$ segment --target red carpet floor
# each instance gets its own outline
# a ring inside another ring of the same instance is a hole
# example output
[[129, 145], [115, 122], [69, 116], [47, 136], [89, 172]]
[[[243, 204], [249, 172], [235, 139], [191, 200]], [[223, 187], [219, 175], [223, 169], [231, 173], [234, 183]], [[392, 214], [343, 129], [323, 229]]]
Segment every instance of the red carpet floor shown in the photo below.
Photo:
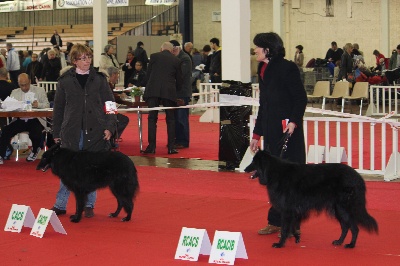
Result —
[[[277, 240], [276, 235], [264, 236], [257, 235], [257, 230], [266, 225], [266, 216], [268, 207], [266, 189], [258, 184], [258, 180], [249, 180], [247, 174], [160, 168], [143, 166], [138, 168], [141, 190], [138, 195], [132, 221], [124, 223], [116, 219], [108, 218], [107, 214], [115, 209], [116, 205], [115, 199], [107, 189], [99, 191], [94, 218], [83, 218], [79, 224], [70, 223], [68, 217], [74, 210], [74, 197], [72, 196], [68, 205], [67, 215], [59, 217], [68, 235], [57, 234], [50, 226], [42, 239], [29, 236], [30, 228], [24, 228], [21, 233], [0, 232], [0, 265], [208, 265], [208, 256], [201, 255], [198, 262], [189, 262], [173, 260], [180, 233], [182, 227], [205, 228], [212, 242], [215, 230], [222, 230], [242, 232], [249, 259], [237, 259], [234, 265], [400, 265], [400, 233], [397, 228], [400, 217], [400, 183], [367, 182], [367, 199], [369, 212], [379, 223], [380, 235], [370, 234], [361, 229], [356, 248], [351, 250], [333, 246], [331, 242], [339, 236], [340, 230], [337, 222], [328, 218], [324, 214], [310, 219], [302, 225], [301, 243], [295, 244], [292, 238], [283, 249], [274, 249], [270, 246]], [[8, 162], [0, 167], [0, 220], [5, 225], [12, 203], [30, 205], [35, 216], [41, 207], [50, 208], [54, 202], [59, 182], [50, 172], [44, 173], [34, 170], [35, 164], [24, 162]]]
[[[200, 115], [194, 115], [190, 116], [190, 148], [186, 149], [180, 149], [178, 154], [168, 155], [166, 146], [167, 144], [166, 123], [165, 114], [161, 113], [159, 115], [157, 126], [157, 140], [156, 155], [147, 155], [145, 156], [176, 158], [197, 158], [205, 160], [218, 160], [219, 130], [219, 124], [213, 123], [200, 123], [199, 121]], [[139, 135], [138, 128], [137, 115], [133, 113], [128, 114], [130, 122], [122, 136], [123, 140], [120, 144], [120, 151], [128, 155], [133, 156], [140, 155]], [[147, 114], [144, 114], [142, 119], [143, 123], [143, 150], [147, 147], [148, 143], [147, 139]]]

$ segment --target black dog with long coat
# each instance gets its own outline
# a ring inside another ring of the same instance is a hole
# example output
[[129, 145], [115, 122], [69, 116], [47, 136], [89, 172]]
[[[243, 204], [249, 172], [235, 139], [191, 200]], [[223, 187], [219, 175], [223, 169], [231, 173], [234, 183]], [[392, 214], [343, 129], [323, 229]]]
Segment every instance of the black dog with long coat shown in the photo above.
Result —
[[71, 221], [76, 223], [81, 220], [82, 214], [88, 194], [100, 188], [109, 187], [111, 191], [117, 200], [118, 206], [115, 212], [108, 215], [111, 217], [117, 217], [123, 207], [127, 214], [121, 221], [129, 221], [134, 207], [133, 200], [138, 190], [139, 186], [137, 175], [137, 171], [131, 159], [127, 156], [119, 152], [105, 151], [94, 152], [84, 151], [74, 151], [66, 148], [62, 148], [58, 145], [54, 145], [42, 155], [42, 158], [36, 169], [45, 171], [50, 167], [53, 173], [58, 176], [68, 189], [73, 192], [76, 198], [76, 213], [70, 217]]
[[311, 211], [321, 212], [325, 211], [339, 221], [342, 231], [339, 239], [332, 242], [333, 245], [341, 245], [350, 229], [352, 235], [351, 242], [343, 247], [347, 248], [351, 248], [355, 247], [356, 242], [359, 230], [358, 225], [363, 227], [370, 232], [378, 232], [378, 227], [377, 223], [373, 217], [369, 215], [366, 209], [366, 200], [365, 196], [366, 190], [365, 182], [359, 174], [354, 169], [347, 165], [335, 163], [319, 164], [302, 164], [289, 162], [272, 155], [265, 151], [258, 151], [255, 155], [251, 164], [245, 170], [246, 172], [257, 171], [260, 184], [266, 185], [270, 200], [272, 204], [281, 214], [282, 227], [281, 228], [281, 237], [279, 242], [273, 244], [273, 247], [279, 248], [283, 247], [289, 235], [293, 233], [296, 243], [300, 242], [300, 235], [296, 230], [302, 221], [309, 217]]

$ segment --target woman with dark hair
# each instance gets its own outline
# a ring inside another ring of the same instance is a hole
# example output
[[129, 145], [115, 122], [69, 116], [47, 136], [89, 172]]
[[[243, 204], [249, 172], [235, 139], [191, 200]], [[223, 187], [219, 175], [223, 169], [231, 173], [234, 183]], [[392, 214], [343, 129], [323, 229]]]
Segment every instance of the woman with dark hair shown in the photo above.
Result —
[[298, 45], [294, 48], [296, 48], [296, 52], [295, 54], [294, 61], [299, 68], [302, 68], [303, 66], [304, 60], [303, 47], [302, 45]]
[[134, 53], [128, 51], [127, 54], [127, 58], [125, 62], [125, 65], [122, 66], [122, 71], [124, 71], [125, 72], [124, 77], [124, 86], [125, 88], [128, 87], [129, 80], [132, 76], [135, 70], [136, 58], [134, 58]]
[[[269, 149], [272, 155], [280, 156], [284, 138], [286, 132], [291, 136], [288, 142], [286, 152], [283, 153], [283, 158], [292, 162], [305, 163], [306, 159], [303, 126], [303, 118], [307, 102], [307, 96], [300, 78], [300, 73], [298, 68], [295, 63], [284, 59], [285, 51], [282, 40], [276, 33], [271, 32], [257, 34], [252, 42], [256, 45], [255, 50], [259, 64], [258, 68], [260, 95], [260, 105], [252, 139], [250, 143], [250, 149], [255, 153], [258, 149], [258, 143], [261, 136], [264, 138], [264, 146]], [[257, 232], [262, 235], [280, 232], [281, 222], [281, 213], [272, 206], [269, 211], [268, 216], [268, 225], [264, 228]]]

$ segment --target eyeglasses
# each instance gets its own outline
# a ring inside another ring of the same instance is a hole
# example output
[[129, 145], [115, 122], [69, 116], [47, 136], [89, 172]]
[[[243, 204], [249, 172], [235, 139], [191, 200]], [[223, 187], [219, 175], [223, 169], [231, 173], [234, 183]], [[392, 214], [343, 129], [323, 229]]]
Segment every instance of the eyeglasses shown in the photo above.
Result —
[[92, 57], [90, 56], [85, 56], [87, 57], [76, 58], [76, 60], [85, 61], [91, 61], [92, 59]]

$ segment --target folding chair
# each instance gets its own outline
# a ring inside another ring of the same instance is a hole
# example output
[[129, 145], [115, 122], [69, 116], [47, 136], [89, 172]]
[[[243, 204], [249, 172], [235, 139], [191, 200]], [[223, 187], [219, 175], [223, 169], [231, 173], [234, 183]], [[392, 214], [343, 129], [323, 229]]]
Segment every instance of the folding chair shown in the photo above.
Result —
[[346, 96], [342, 98], [342, 113], [345, 100], [349, 100], [350, 106], [350, 114], [352, 111], [351, 104], [351, 100], [361, 100], [360, 107], [360, 116], [362, 113], [362, 107], [363, 101], [364, 99], [368, 100], [369, 96], [368, 91], [369, 86], [368, 82], [356, 82], [353, 89], [351, 96]]
[[[312, 100], [315, 99], [321, 99], [322, 97], [322, 109], [325, 109], [325, 100], [324, 96], [329, 96], [330, 94], [330, 82], [328, 81], [317, 81], [314, 87], [314, 89], [313, 94], [309, 95], [306, 97]], [[311, 101], [312, 105], [313, 107], [313, 101]]]
[[[339, 99], [349, 95], [349, 82], [345, 81], [338, 81], [340, 82], [336, 82], [333, 90], [332, 95], [328, 96], [324, 96], [323, 99], [330, 99], [334, 100], [335, 99]], [[344, 108], [343, 104], [342, 103], [341, 112], [343, 112]], [[332, 100], [331, 104], [331, 108], [333, 111], [333, 109]]]

